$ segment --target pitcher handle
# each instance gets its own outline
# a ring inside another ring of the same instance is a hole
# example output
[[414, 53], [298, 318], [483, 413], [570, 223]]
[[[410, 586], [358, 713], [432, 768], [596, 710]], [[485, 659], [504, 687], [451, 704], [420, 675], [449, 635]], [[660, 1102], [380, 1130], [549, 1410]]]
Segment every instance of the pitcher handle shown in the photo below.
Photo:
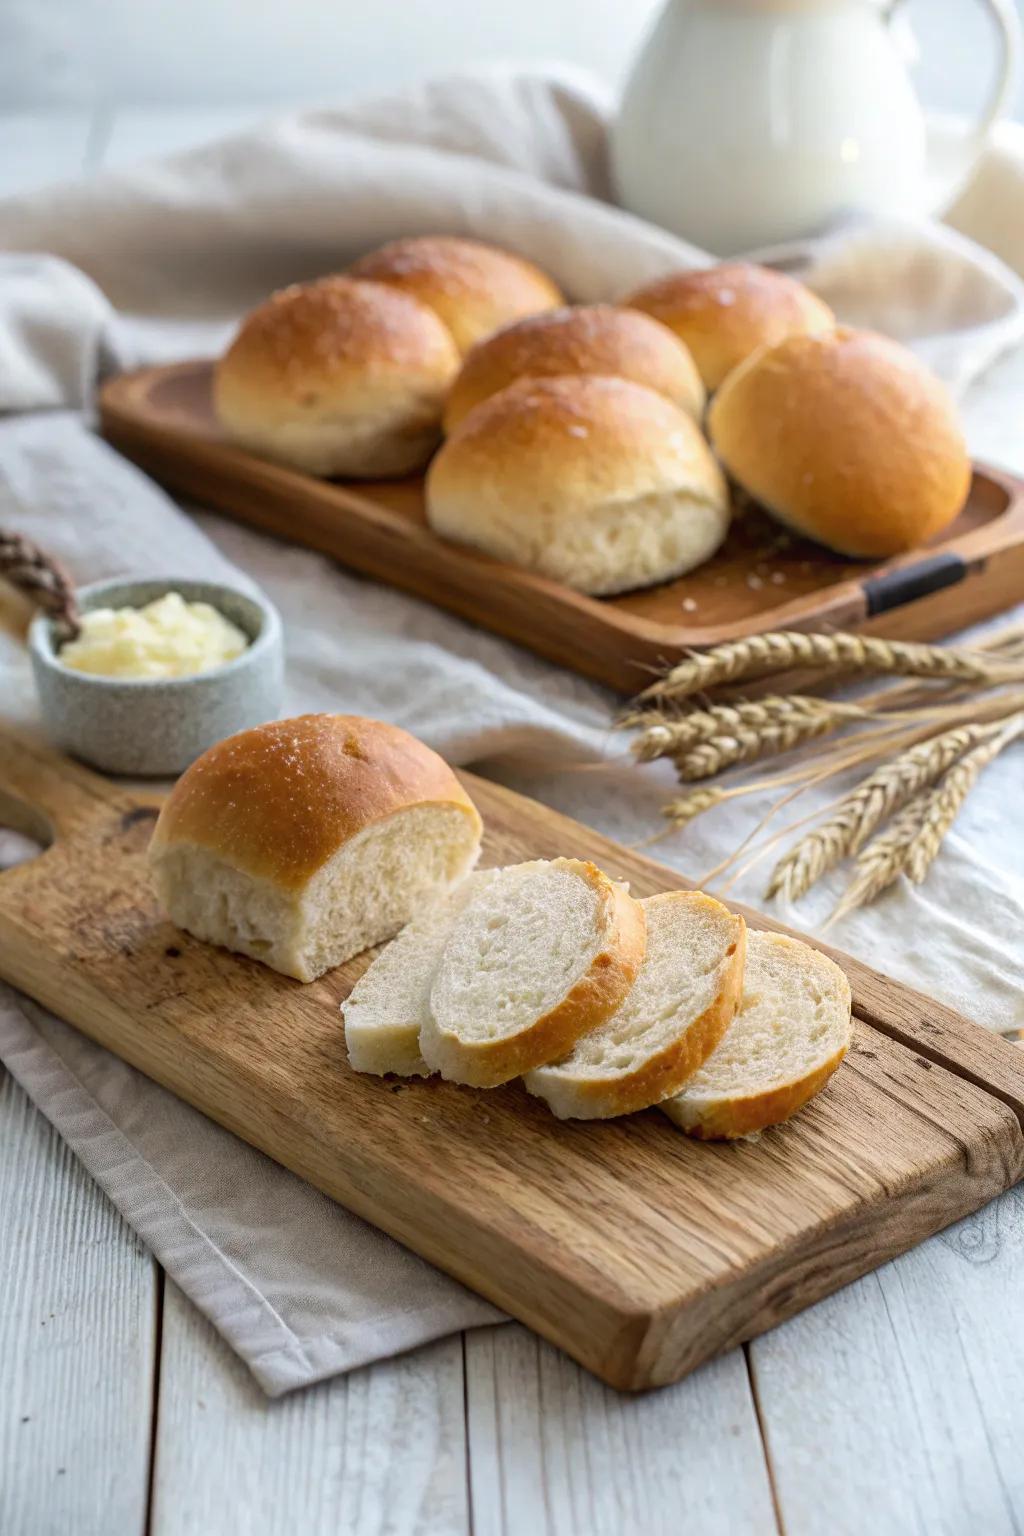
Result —
[[[938, 174], [934, 163], [929, 168], [929, 177], [936, 190], [944, 183], [947, 202], [971, 172], [985, 148], [993, 127], [1010, 111], [1016, 83], [1022, 43], [1021, 21], [1014, 0], [981, 0], [994, 22], [998, 35], [1000, 58], [997, 78], [977, 122], [966, 132], [958, 136], [956, 147], [959, 163], [954, 171], [947, 170], [944, 176]], [[886, 19], [891, 22], [901, 10], [907, 0], [891, 0], [885, 9]], [[929, 155], [933, 162], [935, 158], [934, 147]]]

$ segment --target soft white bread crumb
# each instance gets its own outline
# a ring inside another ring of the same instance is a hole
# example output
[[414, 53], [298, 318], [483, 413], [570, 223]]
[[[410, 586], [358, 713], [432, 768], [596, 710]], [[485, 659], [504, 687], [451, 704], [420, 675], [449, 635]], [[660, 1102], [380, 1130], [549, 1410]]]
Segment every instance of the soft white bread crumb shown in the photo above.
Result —
[[845, 1055], [852, 1037], [850, 986], [844, 972], [823, 954], [796, 940], [775, 934], [749, 933], [743, 997], [735, 1019], [716, 1050], [688, 1082], [684, 1090], [659, 1106], [677, 1125], [702, 1139], [735, 1138], [750, 1134], [789, 1118], [820, 1090]]
[[641, 965], [645, 944], [645, 920], [641, 905], [591, 863], [570, 859], [534, 861], [502, 870], [466, 908], [447, 942], [431, 991], [431, 1017], [421, 1030], [420, 1047], [425, 1062], [447, 1078], [480, 1086], [494, 1086], [548, 1061], [562, 1058], [582, 1035], [599, 1025], [621, 1004]]
[[565, 1060], [531, 1071], [524, 1080], [529, 1091], [545, 1099], [558, 1118], [605, 1118], [646, 1108], [677, 1092], [717, 1047], [733, 1019], [742, 993], [746, 928], [743, 920], [717, 901], [699, 892], [670, 892], [643, 900], [647, 929], [647, 954], [635, 983], [619, 1009], [601, 1025], [584, 1036]]
[[305, 982], [395, 934], [420, 908], [463, 878], [478, 858], [483, 823], [450, 767], [433, 751], [399, 728], [359, 717], [323, 714], [271, 722], [222, 741], [203, 754], [178, 781], [163, 808], [150, 845], [149, 863], [156, 890], [173, 922], [200, 938], [250, 956]]
[[469, 902], [493, 877], [493, 870], [473, 872], [451, 892], [413, 918], [373, 961], [342, 1005], [346, 1045], [352, 1069], [381, 1075], [426, 1076], [431, 1073], [420, 1053], [418, 1034], [430, 1015], [430, 991], [441, 955], [455, 923]]

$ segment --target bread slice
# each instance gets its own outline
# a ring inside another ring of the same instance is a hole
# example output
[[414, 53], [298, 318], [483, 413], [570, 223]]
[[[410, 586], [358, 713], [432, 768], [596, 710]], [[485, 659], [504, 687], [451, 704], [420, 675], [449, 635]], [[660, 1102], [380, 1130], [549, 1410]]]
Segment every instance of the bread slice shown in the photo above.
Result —
[[602, 1024], [582, 1037], [566, 1059], [528, 1072], [524, 1082], [530, 1092], [545, 1099], [558, 1118], [606, 1118], [646, 1108], [677, 1092], [717, 1047], [736, 1014], [743, 988], [746, 929], [744, 920], [704, 893], [675, 891], [643, 900], [647, 929], [647, 953], [636, 982], [617, 1011]]
[[687, 1133], [702, 1139], [731, 1139], [753, 1133], [789, 1118], [821, 1089], [847, 1053], [852, 1035], [850, 986], [844, 972], [823, 954], [796, 940], [776, 934], [749, 933], [744, 988], [740, 1009], [720, 1045], [680, 1092], [659, 1107]]
[[476, 894], [494, 877], [494, 870], [471, 873], [454, 891], [430, 905], [381, 950], [342, 1005], [346, 1046], [353, 1070], [381, 1075], [428, 1076], [431, 1071], [420, 1054], [419, 1038], [421, 1028], [430, 1015], [430, 990], [444, 947], [457, 919]]
[[466, 908], [447, 942], [431, 991], [431, 1017], [420, 1032], [420, 1048], [425, 1062], [448, 1079], [482, 1087], [495, 1086], [544, 1063], [564, 1057], [582, 1035], [601, 1024], [621, 1005], [641, 966], [645, 949], [645, 918], [641, 905], [590, 862], [562, 858], [551, 861], [534, 861], [506, 868]]

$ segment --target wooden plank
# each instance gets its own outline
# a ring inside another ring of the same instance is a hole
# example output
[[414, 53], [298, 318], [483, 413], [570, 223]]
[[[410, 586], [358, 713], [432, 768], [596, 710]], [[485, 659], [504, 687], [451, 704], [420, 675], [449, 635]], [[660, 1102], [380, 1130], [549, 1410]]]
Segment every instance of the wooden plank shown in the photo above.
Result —
[[172, 1283], [166, 1289], [151, 1536], [266, 1536], [286, 1530], [312, 1536], [452, 1536], [468, 1531], [462, 1347], [459, 1335], [268, 1404], [242, 1364]]
[[466, 1382], [473, 1530], [476, 1536], [559, 1536], [575, 1532], [606, 1536], [641, 1530], [649, 1536], [678, 1536], [680, 1529], [718, 1529], [736, 1536], [765, 1536], [776, 1529], [772, 1496], [743, 1353], [739, 1349], [702, 1368], [686, 1381], [639, 1399], [621, 1396], [588, 1375], [563, 1354], [516, 1325], [476, 1330], [466, 1335]]
[[[185, 1099], [551, 1339], [614, 1385], [637, 1388], [673, 1381], [714, 1354], [762, 1331], [985, 1202], [1024, 1173], [1024, 1137], [1015, 1114], [991, 1094], [861, 1025], [851, 1059], [826, 1092], [790, 1125], [751, 1143], [712, 1147], [692, 1143], [655, 1112], [606, 1123], [561, 1124], [516, 1084], [483, 1096], [434, 1080], [395, 1085], [349, 1071], [336, 1008], [366, 961], [360, 958], [307, 987], [174, 931], [157, 909], [143, 861], [154, 811], [39, 749], [1, 737], [0, 782], [16, 783], [56, 825], [77, 828], [34, 862], [0, 876], [0, 972]], [[466, 776], [488, 826], [484, 860], [498, 863], [554, 854], [600, 855], [612, 875], [629, 874], [632, 856], [539, 804]], [[675, 887], [675, 872], [644, 862], [645, 888]], [[1008, 1060], [1024, 1076], [1020, 1054], [1007, 1045]], [[111, 796], [107, 819], [95, 808], [105, 792]], [[963, 1020], [966, 1040], [983, 1033]]]
[[1019, 1536], [1024, 1505], [1024, 1456], [1021, 1449], [1021, 1404], [1024, 1400], [1024, 1189], [1017, 1189], [925, 1244], [751, 1345], [750, 1356], [786, 1536], [861, 1536], [868, 1516], [873, 1536], [904, 1536], [908, 1532], [953, 1536], [974, 1530], [992, 1536]]
[[[917, 563], [922, 552], [879, 564], [852, 563], [799, 540], [779, 548], [777, 527], [755, 511], [735, 521], [729, 540], [712, 560], [677, 581], [610, 599], [597, 599], [437, 537], [425, 522], [422, 481], [344, 483], [319, 480], [230, 447], [221, 440], [210, 399], [210, 364], [188, 363], [134, 373], [108, 382], [101, 394], [102, 431], [115, 446], [173, 489], [291, 542], [307, 545], [622, 691], [635, 692], [658, 666], [694, 648], [775, 628], [817, 629], [861, 626], [869, 621], [863, 581]], [[1010, 476], [978, 467], [967, 507], [954, 527], [926, 554], [953, 553], [964, 563], [964, 578], [940, 592], [887, 612], [881, 624], [887, 634], [923, 638], [1006, 608], [1017, 600], [1024, 571], [1024, 487]]]
[[140, 1536], [145, 1527], [156, 1332], [156, 1266], [112, 1206], [10, 1076], [0, 1071], [0, 1297], [0, 1530], [8, 1536]]

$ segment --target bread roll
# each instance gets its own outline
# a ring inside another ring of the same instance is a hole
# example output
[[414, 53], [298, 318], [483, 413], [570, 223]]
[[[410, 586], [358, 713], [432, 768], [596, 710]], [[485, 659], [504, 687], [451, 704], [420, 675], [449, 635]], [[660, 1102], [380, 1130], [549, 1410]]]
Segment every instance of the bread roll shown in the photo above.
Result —
[[821, 953], [787, 935], [748, 933], [743, 997], [737, 1015], [718, 1046], [680, 1092], [660, 1106], [673, 1122], [697, 1139], [732, 1139], [753, 1134], [790, 1118], [822, 1088], [843, 1060], [852, 1040], [851, 991], [845, 972]]
[[434, 752], [398, 727], [354, 716], [316, 714], [265, 724], [229, 738], [205, 752], [178, 781], [157, 820], [148, 855], [156, 890], [173, 923], [199, 938], [248, 955], [287, 975], [307, 982], [370, 946], [392, 937], [422, 905], [461, 880], [478, 858], [482, 825], [477, 811], [450, 768]]
[[665, 327], [638, 311], [606, 305], [564, 307], [522, 320], [481, 341], [469, 353], [449, 395], [444, 412], [444, 430], [450, 434], [474, 407], [520, 378], [588, 374], [620, 376], [656, 390], [699, 421], [707, 398], [690, 352]]
[[427, 513], [431, 526], [443, 536], [466, 543], [588, 593], [609, 594], [661, 581], [688, 571], [709, 557], [723, 541], [730, 520], [725, 480], [693, 420], [656, 392], [621, 378], [584, 376], [518, 381], [474, 409], [433, 460], [427, 482]]
[[816, 337], [793, 337], [756, 355], [730, 376], [714, 399], [708, 419], [713, 442], [725, 466], [745, 490], [788, 526], [848, 556], [888, 557], [926, 541], [951, 523], [963, 507], [971, 481], [971, 466], [952, 401], [943, 386], [904, 347], [871, 333], [842, 329]]
[[796, 334], [816, 334], [830, 329], [836, 323], [832, 311], [803, 284], [784, 274], [749, 263], [735, 262], [698, 270], [677, 272], [645, 285], [624, 302], [649, 314], [673, 331], [689, 347], [707, 391], [716, 390], [728, 373], [758, 348]]
[[439, 235], [395, 240], [364, 256], [349, 270], [352, 276], [380, 282], [400, 290], [430, 307], [448, 328], [460, 353], [465, 354], [477, 341], [515, 320], [563, 304], [563, 296], [552, 280], [534, 264], [510, 252], [469, 238]]
[[423, 467], [437, 443], [443, 401], [460, 362], [452, 338], [432, 310], [388, 286], [336, 276], [282, 290], [249, 315], [215, 372], [214, 395], [217, 416], [231, 439], [253, 452], [316, 475], [377, 478], [410, 473]]
[[494, 1087], [546, 1062], [562, 1058], [585, 1033], [603, 1023], [623, 1002], [642, 964], [645, 950], [645, 917], [641, 904], [590, 862], [563, 858], [531, 862], [503, 868], [467, 906], [447, 941], [431, 987], [429, 1013], [419, 1033], [423, 1061], [448, 1079], [480, 1087]]

